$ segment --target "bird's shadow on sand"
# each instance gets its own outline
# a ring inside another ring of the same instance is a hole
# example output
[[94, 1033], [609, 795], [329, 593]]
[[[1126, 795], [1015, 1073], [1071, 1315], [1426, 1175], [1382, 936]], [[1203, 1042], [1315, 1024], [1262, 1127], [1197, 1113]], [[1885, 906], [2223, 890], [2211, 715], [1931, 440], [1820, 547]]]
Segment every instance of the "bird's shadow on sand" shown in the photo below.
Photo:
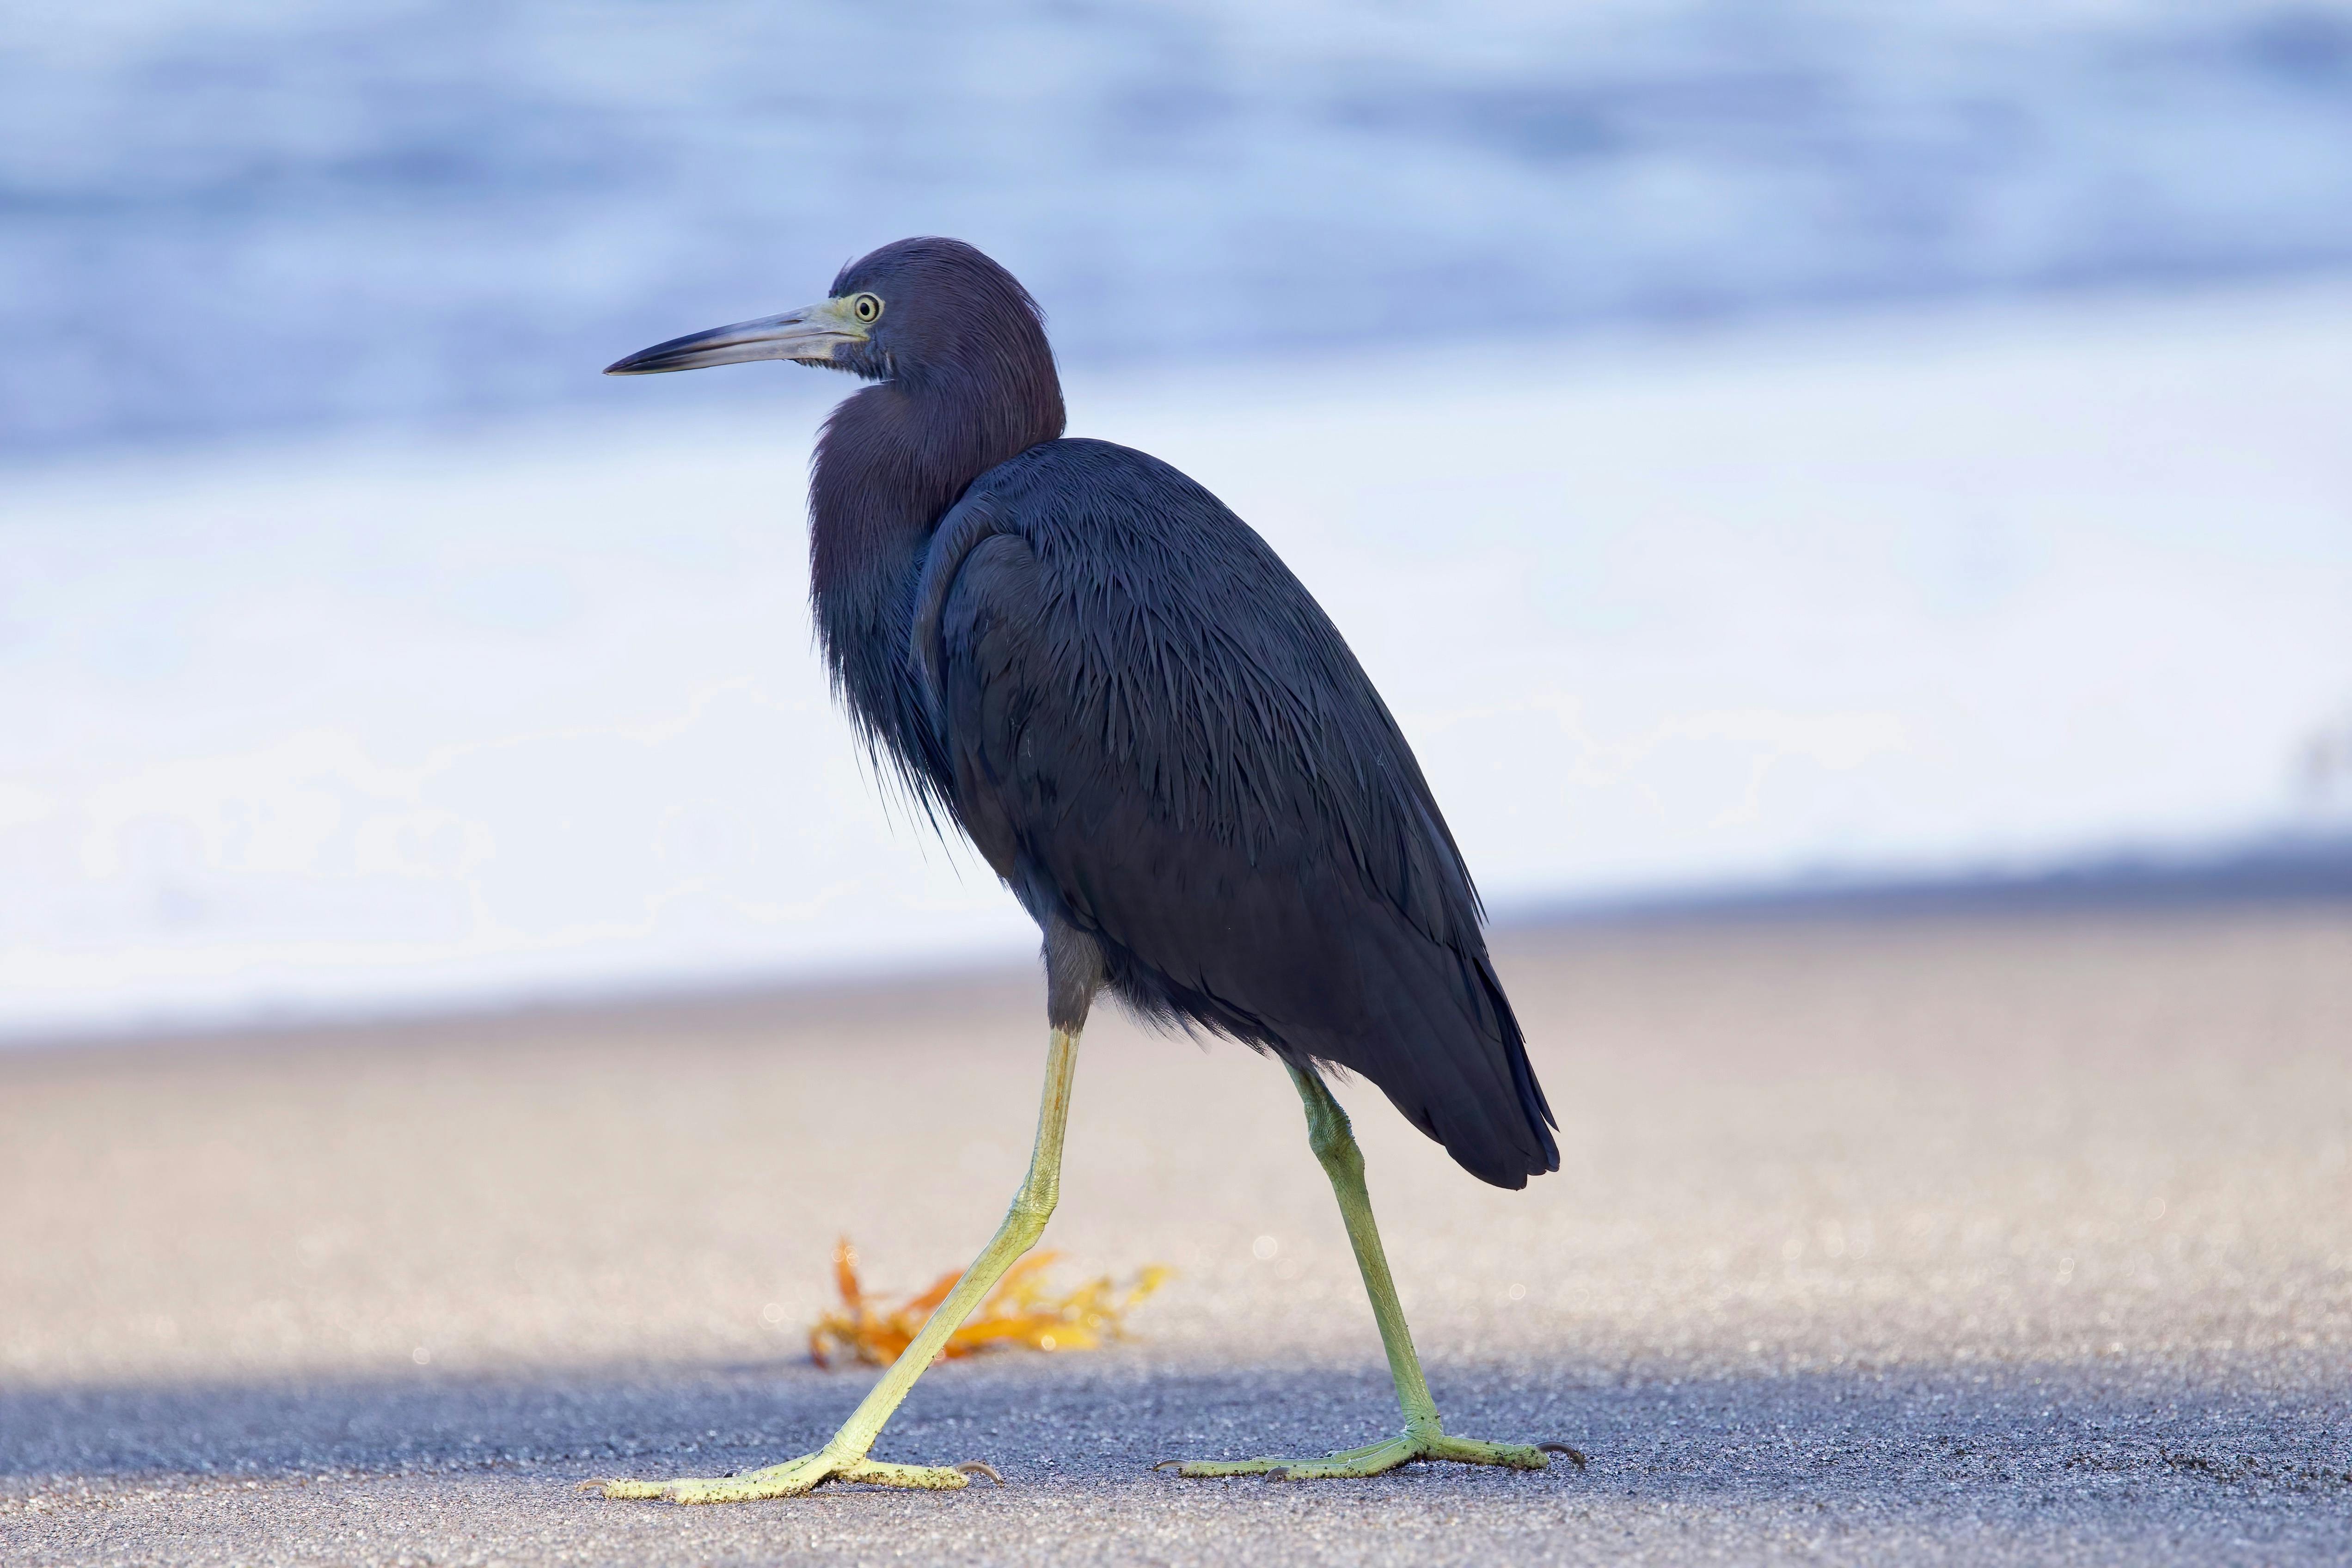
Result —
[[[2290, 1509], [2352, 1516], [2352, 1406], [2342, 1385], [2298, 1390], [2137, 1381], [2095, 1365], [1628, 1374], [1563, 1363], [1549, 1376], [1516, 1367], [1444, 1369], [1435, 1379], [1454, 1431], [1495, 1440], [1565, 1440], [1589, 1458], [1538, 1478], [1442, 1466], [1362, 1486], [1443, 1486], [1720, 1505], [1820, 1499], [1884, 1507], [2132, 1508], [2153, 1489], [2184, 1489], [2223, 1512]], [[0, 1483], [11, 1492], [173, 1477], [544, 1477], [550, 1483], [621, 1472], [650, 1477], [726, 1473], [813, 1449], [856, 1400], [868, 1374], [771, 1364], [158, 1385], [19, 1387], [0, 1396]], [[988, 1459], [1015, 1486], [1181, 1486], [1147, 1468], [1159, 1458], [1313, 1454], [1380, 1437], [1396, 1424], [1384, 1376], [1376, 1369], [1197, 1368], [1119, 1352], [1087, 1357], [1005, 1356], [935, 1370], [877, 1448], [880, 1457], [930, 1462]]]

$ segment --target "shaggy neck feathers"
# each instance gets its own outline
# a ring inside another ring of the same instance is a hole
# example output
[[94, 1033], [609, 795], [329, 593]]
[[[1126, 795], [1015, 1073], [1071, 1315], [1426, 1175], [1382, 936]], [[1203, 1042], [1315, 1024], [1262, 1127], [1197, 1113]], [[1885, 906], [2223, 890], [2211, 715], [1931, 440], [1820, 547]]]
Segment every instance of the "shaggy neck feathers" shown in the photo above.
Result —
[[974, 479], [1003, 461], [1063, 433], [1064, 407], [1054, 361], [1032, 307], [1010, 321], [965, 322], [940, 359], [893, 350], [889, 378], [846, 399], [828, 418], [815, 448], [810, 491], [812, 594], [817, 628], [834, 682], [866, 735], [919, 778], [932, 772], [919, 715], [908, 709], [896, 659], [903, 654], [920, 563], [938, 522]]

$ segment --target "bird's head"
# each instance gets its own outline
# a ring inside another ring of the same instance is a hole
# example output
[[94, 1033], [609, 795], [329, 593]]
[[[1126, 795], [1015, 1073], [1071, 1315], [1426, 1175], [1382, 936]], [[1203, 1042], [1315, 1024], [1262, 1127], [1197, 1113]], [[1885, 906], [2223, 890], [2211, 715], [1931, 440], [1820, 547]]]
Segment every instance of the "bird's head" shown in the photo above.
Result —
[[919, 387], [929, 384], [982, 386], [1009, 380], [1034, 382], [1041, 374], [1059, 392], [1039, 308], [1011, 273], [976, 248], [959, 240], [919, 237], [887, 245], [841, 268], [825, 300], [802, 309], [680, 337], [639, 352], [606, 367], [606, 374], [646, 374], [762, 360], [788, 360]]

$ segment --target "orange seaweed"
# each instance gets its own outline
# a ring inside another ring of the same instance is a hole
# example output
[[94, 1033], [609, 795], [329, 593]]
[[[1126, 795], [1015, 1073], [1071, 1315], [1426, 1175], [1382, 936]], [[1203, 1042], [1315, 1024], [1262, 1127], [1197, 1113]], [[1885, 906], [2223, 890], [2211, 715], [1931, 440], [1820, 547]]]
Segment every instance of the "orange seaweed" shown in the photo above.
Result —
[[[940, 1359], [957, 1359], [982, 1351], [1022, 1345], [1045, 1352], [1096, 1348], [1107, 1339], [1124, 1338], [1124, 1316], [1159, 1288], [1172, 1271], [1160, 1264], [1145, 1267], [1123, 1291], [1106, 1275], [1058, 1295], [1049, 1290], [1043, 1274], [1061, 1255], [1044, 1251], [1017, 1260], [968, 1320], [951, 1333]], [[893, 1307], [869, 1298], [858, 1277], [855, 1249], [845, 1236], [833, 1252], [833, 1270], [842, 1306], [822, 1313], [810, 1333], [810, 1354], [817, 1365], [831, 1367], [845, 1352], [868, 1365], [887, 1366], [910, 1343], [928, 1318], [962, 1277], [960, 1270], [941, 1275], [925, 1290]]]

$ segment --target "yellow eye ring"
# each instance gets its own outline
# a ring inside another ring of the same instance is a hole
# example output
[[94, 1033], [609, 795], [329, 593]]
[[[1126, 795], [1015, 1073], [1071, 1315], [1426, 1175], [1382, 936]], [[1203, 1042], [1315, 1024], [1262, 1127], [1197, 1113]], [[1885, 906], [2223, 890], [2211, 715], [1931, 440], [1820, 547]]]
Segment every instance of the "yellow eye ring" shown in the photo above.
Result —
[[859, 293], [852, 298], [850, 304], [851, 313], [857, 321], [864, 324], [870, 324], [877, 320], [883, 312], [884, 303], [878, 297], [869, 293]]

